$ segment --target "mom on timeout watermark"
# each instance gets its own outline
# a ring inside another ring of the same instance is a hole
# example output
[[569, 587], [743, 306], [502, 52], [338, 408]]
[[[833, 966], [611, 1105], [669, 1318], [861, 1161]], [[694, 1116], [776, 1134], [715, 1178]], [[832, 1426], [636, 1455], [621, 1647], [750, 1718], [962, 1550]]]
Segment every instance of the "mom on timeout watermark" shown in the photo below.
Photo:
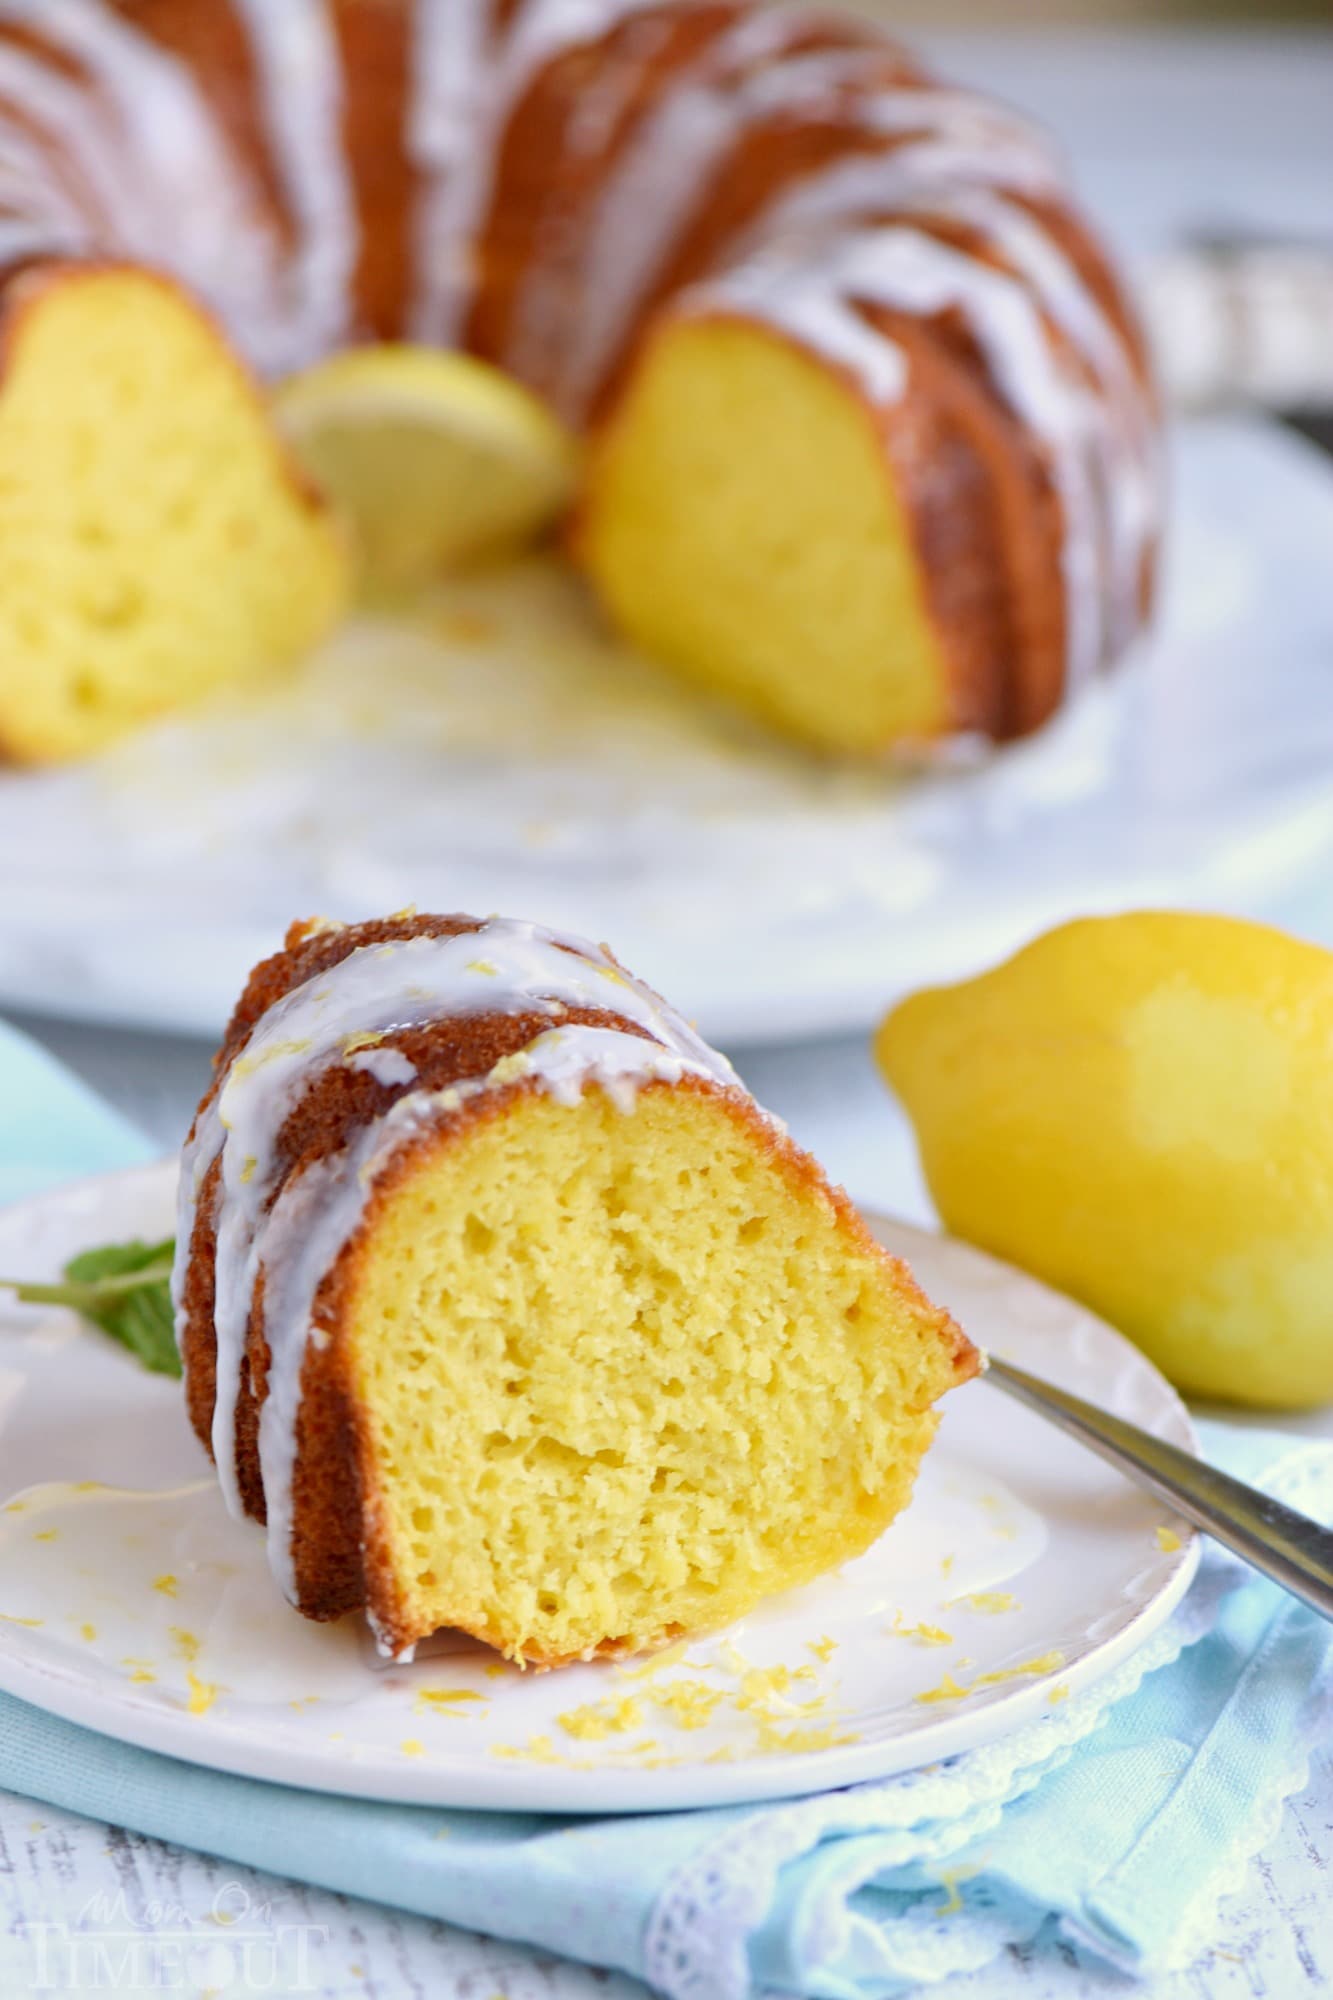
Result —
[[280, 1919], [271, 1903], [256, 1901], [240, 1882], [224, 1882], [201, 1917], [170, 1901], [151, 1901], [132, 1912], [122, 1890], [113, 1896], [95, 1895], [69, 1920], [26, 1919], [22, 1929], [31, 1951], [28, 1991], [64, 1995], [94, 1993], [209, 1992], [296, 1995], [317, 1990], [316, 1953], [328, 1941], [328, 1926]]

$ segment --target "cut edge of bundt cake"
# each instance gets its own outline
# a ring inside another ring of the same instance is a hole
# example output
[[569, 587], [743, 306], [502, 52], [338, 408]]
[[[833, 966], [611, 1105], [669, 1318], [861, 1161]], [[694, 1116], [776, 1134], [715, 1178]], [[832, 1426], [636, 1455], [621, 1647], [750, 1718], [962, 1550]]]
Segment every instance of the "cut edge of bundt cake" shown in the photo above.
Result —
[[886, 452], [885, 428], [864, 395], [835, 368], [780, 334], [731, 315], [666, 319], [646, 341], [620, 396], [595, 434], [574, 533], [576, 551], [614, 620], [636, 643], [706, 690], [747, 707], [784, 732], [831, 752], [866, 751], [900, 740], [931, 738], [958, 724], [943, 637], [932, 619], [924, 571]]
[[277, 440], [253, 381], [204, 310], [170, 279], [128, 264], [44, 264], [10, 280], [0, 310], [0, 753], [23, 762], [54, 761], [96, 750], [127, 730], [232, 682], [259, 680], [323, 636], [347, 601], [348, 556], [341, 531]]
[[944, 1390], [977, 1371], [976, 1350], [873, 1239], [853, 1207], [672, 1010], [599, 947], [506, 920], [415, 918], [289, 935], [289, 947], [253, 977], [185, 1151], [175, 1293], [189, 1409], [233, 1510], [267, 1520], [270, 1561], [289, 1600], [316, 1619], [364, 1608], [385, 1651], [400, 1657], [442, 1625], [468, 1632], [514, 1659], [541, 1666], [638, 1650], [730, 1622], [758, 1602], [863, 1552], [905, 1505]]
[[937, 1420], [931, 1405], [957, 1374], [945, 1322], [832, 1199], [820, 1175], [732, 1092], [686, 1077], [642, 1085], [632, 1117], [597, 1083], [570, 1105], [522, 1084], [458, 1134], [444, 1132], [397, 1163], [340, 1282], [338, 1313], [359, 1460], [377, 1496], [366, 1544], [367, 1588], [386, 1632], [414, 1638], [448, 1625], [537, 1664], [635, 1650], [727, 1624], [773, 1592], [799, 1585], [867, 1549], [904, 1505]]

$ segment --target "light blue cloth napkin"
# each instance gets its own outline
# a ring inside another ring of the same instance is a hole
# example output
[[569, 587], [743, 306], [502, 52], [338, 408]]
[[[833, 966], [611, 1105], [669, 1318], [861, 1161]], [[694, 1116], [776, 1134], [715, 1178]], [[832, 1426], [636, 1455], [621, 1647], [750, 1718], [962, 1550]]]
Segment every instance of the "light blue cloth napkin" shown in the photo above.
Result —
[[[24, 1795], [234, 1860], [639, 1975], [676, 2000], [736, 2000], [764, 1992], [868, 2000], [985, 1964], [1011, 1942], [1074, 1946], [1132, 1974], [1184, 1960], [1302, 1776], [1309, 1746], [1333, 1718], [1333, 1628], [1214, 1551], [1172, 1624], [1113, 1675], [1009, 1739], [920, 1774], [779, 1805], [600, 1821], [446, 1812], [338, 1799], [209, 1772], [118, 1744], [0, 1695], [0, 1784]], [[63, 1173], [142, 1159], [147, 1148], [26, 1039], [0, 1029], [0, 1186], [34, 1188]], [[1333, 1447], [1215, 1426], [1206, 1435], [1209, 1454], [1247, 1476], [1271, 1479], [1296, 1503], [1333, 1521]]]
[[157, 1151], [146, 1138], [91, 1092], [62, 1064], [31, 1039], [0, 1020], [0, 1203], [8, 1203], [72, 1179], [149, 1161]]

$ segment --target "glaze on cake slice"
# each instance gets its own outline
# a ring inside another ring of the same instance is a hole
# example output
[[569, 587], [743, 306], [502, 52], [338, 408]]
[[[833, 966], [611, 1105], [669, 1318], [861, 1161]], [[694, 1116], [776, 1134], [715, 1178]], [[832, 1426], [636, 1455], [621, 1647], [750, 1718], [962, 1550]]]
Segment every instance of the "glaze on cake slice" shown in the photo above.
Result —
[[643, 1648], [717, 1625], [865, 1550], [906, 1503], [944, 1390], [976, 1372], [976, 1351], [869, 1235], [852, 1206], [678, 1015], [599, 946], [505, 919], [406, 916], [354, 926], [299, 925], [249, 980], [184, 1152], [175, 1292], [189, 1411], [233, 1511], [266, 1521], [271, 1566], [287, 1598], [315, 1619], [364, 1608], [385, 1650], [400, 1656], [438, 1627], [461, 1628], [514, 1658], [544, 1665]]

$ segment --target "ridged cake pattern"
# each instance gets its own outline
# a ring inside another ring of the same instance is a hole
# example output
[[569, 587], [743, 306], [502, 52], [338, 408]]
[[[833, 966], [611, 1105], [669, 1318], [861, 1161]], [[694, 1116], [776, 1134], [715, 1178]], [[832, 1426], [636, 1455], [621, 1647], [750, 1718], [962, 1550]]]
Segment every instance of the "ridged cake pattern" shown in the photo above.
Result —
[[[212, 305], [238, 349], [265, 374], [282, 375], [354, 339], [405, 337], [472, 348], [528, 381], [577, 423], [604, 406], [656, 314], [736, 314], [771, 326], [848, 374], [888, 422], [918, 384], [921, 362], [903, 321], [925, 333], [932, 367], [967, 376], [999, 412], [1018, 478], [1050, 488], [1055, 524], [1034, 504], [1028, 533], [1053, 536], [1062, 607], [1016, 606], [1020, 651], [1054, 622], [1056, 663], [1030, 664], [1001, 733], [1028, 726], [1133, 638], [1148, 598], [1160, 489], [1153, 400], [1140, 340], [1100, 251], [1068, 207], [1052, 149], [1017, 115], [967, 91], [944, 88], [867, 25], [803, 10], [755, 10], [735, 0], [270, 0], [213, 0], [209, 10], [155, 0], [0, 0], [0, 262], [112, 256], [167, 269]], [[1010, 591], [1042, 592], [1010, 557]]]

